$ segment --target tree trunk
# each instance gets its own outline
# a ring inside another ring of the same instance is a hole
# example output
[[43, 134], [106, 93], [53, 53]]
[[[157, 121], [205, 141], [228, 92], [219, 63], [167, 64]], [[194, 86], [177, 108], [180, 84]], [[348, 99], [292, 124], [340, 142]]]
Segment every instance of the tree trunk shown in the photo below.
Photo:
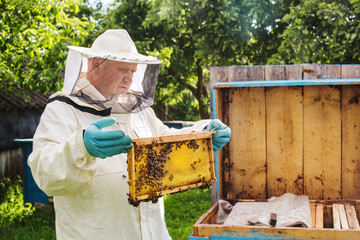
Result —
[[[202, 66], [201, 66], [199, 61], [196, 61], [196, 74], [198, 78], [198, 81], [196, 87], [189, 84], [178, 76], [176, 80], [180, 83], [179, 84], [183, 85], [192, 92], [193, 96], [198, 100], [199, 104], [199, 112], [201, 119], [207, 119], [211, 116], [209, 116], [208, 105], [207, 99], [209, 99], [209, 94], [205, 83], [203, 74], [202, 70]], [[176, 74], [169, 71], [169, 75], [170, 74], [176, 75]]]
[[208, 105], [205, 99], [208, 99], [209, 94], [206, 88], [206, 87], [202, 70], [203, 70], [201, 65], [200, 65], [199, 61], [196, 61], [197, 71], [198, 82], [197, 85], [196, 93], [194, 93], [195, 96], [199, 103], [199, 111], [201, 119], [205, 119], [209, 118], [209, 113], [207, 107]]

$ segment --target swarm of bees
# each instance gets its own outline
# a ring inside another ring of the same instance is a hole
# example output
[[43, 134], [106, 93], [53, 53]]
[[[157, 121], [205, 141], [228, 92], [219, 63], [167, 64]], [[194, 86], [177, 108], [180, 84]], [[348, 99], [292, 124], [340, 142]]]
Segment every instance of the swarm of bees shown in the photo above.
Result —
[[[145, 189], [147, 190], [148, 198], [144, 200], [138, 200], [135, 196], [135, 200], [129, 193], [128, 198], [129, 203], [135, 207], [139, 205], [141, 201], [152, 201], [152, 203], [156, 203], [161, 196], [161, 192], [166, 189], [173, 190], [174, 186], [166, 186], [163, 181], [166, 174], [169, 181], [173, 181], [174, 177], [174, 174], [167, 175], [168, 172], [165, 168], [166, 162], [170, 160], [169, 154], [174, 150], [176, 150], [184, 145], [186, 145], [188, 149], [192, 149], [195, 151], [200, 148], [196, 140], [191, 140], [174, 142], [158, 143], [154, 140], [152, 144], [140, 146], [134, 144], [135, 166], [136, 178], [134, 184], [136, 194], [140, 193]], [[202, 188], [210, 187], [212, 181], [206, 182], [204, 176], [202, 179], [200, 175], [198, 182], [201, 187]], [[193, 169], [195, 169], [197, 164], [200, 164], [201, 160], [200, 157], [198, 160], [194, 161], [190, 164]], [[181, 192], [189, 189], [191, 187], [180, 191]], [[128, 182], [129, 186], [130, 182]]]

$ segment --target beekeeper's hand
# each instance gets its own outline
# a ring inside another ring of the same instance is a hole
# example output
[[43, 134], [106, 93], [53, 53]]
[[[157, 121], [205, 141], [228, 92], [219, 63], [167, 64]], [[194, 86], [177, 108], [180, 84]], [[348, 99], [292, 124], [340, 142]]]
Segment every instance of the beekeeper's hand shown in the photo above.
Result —
[[111, 118], [104, 118], [98, 120], [94, 122], [85, 130], [84, 135], [84, 143], [85, 147], [89, 154], [95, 157], [105, 158], [111, 156], [122, 153], [128, 153], [132, 145], [132, 140], [130, 136], [126, 135], [123, 131], [119, 130], [103, 130], [103, 128], [113, 125], [115, 123], [115, 119]]
[[217, 131], [217, 133], [212, 135], [212, 137], [213, 149], [216, 151], [222, 148], [225, 144], [229, 142], [231, 135], [231, 131], [229, 127], [228, 127], [219, 120], [218, 119], [214, 119], [213, 121], [212, 119], [205, 129], [205, 131]]

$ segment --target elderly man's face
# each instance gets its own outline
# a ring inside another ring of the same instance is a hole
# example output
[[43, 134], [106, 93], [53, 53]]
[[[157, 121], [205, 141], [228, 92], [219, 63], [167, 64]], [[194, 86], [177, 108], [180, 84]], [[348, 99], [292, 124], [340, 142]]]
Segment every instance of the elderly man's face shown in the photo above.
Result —
[[94, 85], [103, 96], [107, 98], [114, 94], [122, 94], [128, 92], [130, 86], [133, 80], [133, 75], [137, 69], [137, 63], [117, 62], [119, 61], [106, 60], [105, 62], [100, 64], [94, 71], [95, 76], [96, 80], [91, 83]]

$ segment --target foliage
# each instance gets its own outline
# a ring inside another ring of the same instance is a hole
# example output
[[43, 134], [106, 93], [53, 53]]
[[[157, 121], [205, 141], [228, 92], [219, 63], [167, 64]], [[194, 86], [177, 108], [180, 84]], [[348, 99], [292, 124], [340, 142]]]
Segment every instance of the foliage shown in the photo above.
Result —
[[[170, 0], [165, 1], [157, 0], [153, 4], [144, 24], [147, 28], [160, 25], [167, 26], [162, 41], [168, 46], [175, 49], [168, 72], [170, 82], [178, 88], [178, 92], [190, 91], [198, 102], [201, 118], [209, 117], [208, 112], [209, 100], [208, 83], [209, 75], [206, 69], [209, 66], [240, 65], [260, 64], [265, 62], [265, 57], [270, 54], [272, 49], [267, 48], [267, 44], [273, 42], [272, 29], [279, 27], [276, 21], [281, 18], [287, 5], [280, 1], [250, 0], [184, 0], [180, 1]], [[173, 99], [173, 94], [168, 97]]]
[[169, 195], [165, 196], [165, 217], [168, 230], [173, 240], [180, 240], [187, 239], [193, 230], [193, 225], [211, 206], [211, 194], [209, 189], [203, 189], [205, 190], [195, 188], [182, 193], [174, 195]]
[[44, 93], [52, 91], [58, 90], [62, 84], [61, 72], [63, 71], [68, 45], [77, 45], [85, 40], [88, 31], [92, 30], [94, 23], [89, 23], [88, 19], [82, 19], [72, 16], [78, 12], [80, 2], [77, 0], [58, 0], [54, 1], [46, 0], [42, 1], [32, 0], [25, 1], [19, 0], [0, 0], [0, 7], [1, 11], [0, 20], [0, 84], [0, 90], [6, 89], [8, 94], [14, 93], [17, 88], [26, 88]]
[[91, 1], [89, 0], [81, 0], [81, 4], [79, 4], [79, 10], [75, 13], [74, 11], [73, 13], [69, 12], [69, 16], [76, 17], [85, 21], [91, 21], [91, 24], [88, 28], [87, 26], [88, 30], [86, 37], [85, 35], [85, 41], [81, 41], [81, 46], [86, 47], [91, 47], [92, 44], [98, 35], [99, 31], [104, 31], [103, 28], [100, 23], [103, 19], [105, 15], [103, 9], [103, 5], [102, 0]]
[[5, 178], [1, 182], [1, 188], [4, 189], [4, 193], [5, 193], [3, 201], [0, 206], [0, 225], [9, 224], [16, 222], [20, 222], [22, 220], [27, 216], [31, 215], [35, 211], [31, 204], [23, 204], [21, 183], [21, 179], [16, 185], [11, 183], [10, 179]]
[[[287, 6], [294, 1], [238, 0], [149, 0], [123, 1], [117, 0], [114, 8], [109, 11], [104, 19], [104, 28], [126, 28], [134, 38], [141, 51], [152, 49], [152, 52], [161, 51], [165, 46], [171, 50], [170, 64], [164, 67], [159, 79], [157, 96], [156, 100], [178, 108], [185, 95], [192, 94], [192, 107], [184, 110], [186, 114], [194, 113], [193, 109], [199, 108], [199, 116], [193, 115], [193, 120], [200, 117], [209, 118], [208, 66], [234, 65], [245, 64], [258, 64], [266, 62], [265, 57], [271, 55], [277, 46], [272, 32], [284, 26], [278, 22], [286, 12]], [[273, 48], [268, 48], [268, 44], [272, 44]]]
[[[310, 0], [133, 0], [114, 0], [114, 4], [104, 13], [101, 0], [95, 1], [95, 7], [90, 5], [90, 0], [23, 1], [17, 0], [0, 0], [1, 15], [0, 20], [0, 89], [7, 88], [10, 93], [14, 92], [15, 87], [26, 87], [41, 92], [58, 90], [62, 84], [61, 73], [63, 69], [67, 51], [67, 45], [75, 45], [90, 46], [96, 36], [110, 28], [123, 28], [128, 30], [140, 53], [156, 56], [162, 60], [163, 64], [160, 72], [155, 105], [168, 105], [171, 109], [169, 117], [177, 120], [180, 112], [187, 118], [181, 120], [193, 120], [209, 117], [209, 66], [315, 63], [358, 63], [360, 56], [360, 41], [359, 26], [360, 0], [326, 0], [322, 1]], [[184, 108], [184, 98], [188, 107]]]
[[290, 12], [283, 17], [282, 22], [287, 25], [283, 32], [279, 35], [281, 44], [278, 49], [278, 53], [274, 54], [267, 62], [273, 64], [319, 63], [358, 63], [360, 59], [360, 37], [359, 33], [360, 27], [359, 23], [360, 17], [360, 7], [359, 0], [339, 0], [331, 1], [303, 0], [298, 5], [290, 6]]

